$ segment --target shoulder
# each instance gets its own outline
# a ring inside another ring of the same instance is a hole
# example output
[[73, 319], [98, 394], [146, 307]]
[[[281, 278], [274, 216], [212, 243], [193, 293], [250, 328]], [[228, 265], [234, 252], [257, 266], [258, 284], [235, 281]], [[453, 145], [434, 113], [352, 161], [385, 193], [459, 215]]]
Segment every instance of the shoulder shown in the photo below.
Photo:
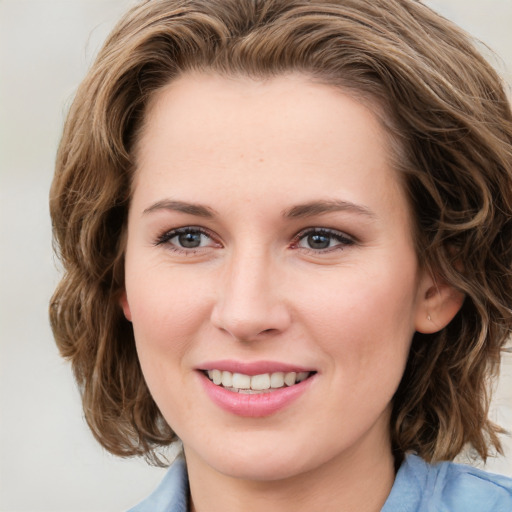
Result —
[[383, 510], [385, 512], [393, 510], [407, 512], [425, 512], [433, 510], [441, 512], [512, 512], [512, 479], [501, 475], [492, 474], [469, 466], [447, 462], [430, 465], [415, 455], [408, 455], [397, 475], [394, 486]]
[[499, 475], [486, 472], [469, 466], [450, 463], [442, 463], [439, 471], [441, 476], [444, 469], [443, 498], [448, 505], [448, 510], [456, 510], [454, 506], [459, 506], [460, 510], [473, 511], [512, 512], [512, 479]]
[[179, 456], [173, 463], [168, 470], [162, 481], [152, 494], [127, 512], [188, 512], [188, 479], [185, 462], [183, 458]]

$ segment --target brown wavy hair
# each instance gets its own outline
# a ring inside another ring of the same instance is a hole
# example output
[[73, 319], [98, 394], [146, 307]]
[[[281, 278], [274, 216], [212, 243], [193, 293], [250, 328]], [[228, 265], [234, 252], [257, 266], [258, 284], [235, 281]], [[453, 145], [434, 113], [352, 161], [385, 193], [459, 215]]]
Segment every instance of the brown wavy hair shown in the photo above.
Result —
[[58, 152], [50, 202], [55, 247], [63, 265], [64, 274], [50, 303], [50, 320], [60, 353], [71, 361], [82, 396], [85, 417], [96, 438], [109, 451], [120, 456], [143, 455], [157, 462], [159, 447], [177, 440], [149, 394], [137, 357], [131, 324], [124, 318], [119, 301], [124, 285], [123, 252], [134, 160], [133, 149], [144, 119], [145, 108], [155, 92], [184, 72], [200, 70], [264, 78], [295, 71], [342, 89], [360, 99], [378, 104], [395, 151], [397, 167], [411, 205], [415, 226], [415, 241], [419, 262], [465, 295], [464, 305], [453, 321], [439, 333], [414, 336], [406, 371], [394, 398], [391, 425], [392, 443], [397, 459], [412, 450], [428, 461], [452, 459], [469, 443], [484, 460], [493, 448], [500, 451], [499, 428], [488, 420], [489, 382], [497, 373], [502, 349], [512, 329], [512, 115], [502, 82], [465, 32], [415, 0], [146, 0], [133, 7], [114, 28], [77, 93], [69, 113]]

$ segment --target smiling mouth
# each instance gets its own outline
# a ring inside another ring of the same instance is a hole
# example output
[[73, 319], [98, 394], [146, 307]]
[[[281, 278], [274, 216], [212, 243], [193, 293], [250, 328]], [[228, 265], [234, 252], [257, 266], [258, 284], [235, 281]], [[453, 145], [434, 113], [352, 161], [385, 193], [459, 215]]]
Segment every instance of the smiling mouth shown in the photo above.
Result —
[[234, 373], [224, 370], [212, 369], [214, 370], [204, 370], [203, 372], [210, 381], [214, 384], [227, 390], [236, 393], [252, 394], [269, 393], [284, 388], [293, 386], [309, 378], [317, 372], [312, 371], [310, 372], [280, 372], [266, 373], [252, 376], [240, 373]]

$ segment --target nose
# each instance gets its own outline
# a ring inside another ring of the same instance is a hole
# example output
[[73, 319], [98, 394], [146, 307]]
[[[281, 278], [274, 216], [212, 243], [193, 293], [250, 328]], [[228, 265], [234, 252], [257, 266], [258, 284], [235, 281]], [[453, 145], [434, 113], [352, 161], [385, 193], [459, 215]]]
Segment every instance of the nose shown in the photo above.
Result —
[[247, 255], [235, 254], [223, 273], [219, 286], [216, 302], [212, 310], [211, 319], [214, 326], [229, 334], [237, 340], [249, 342], [280, 333], [286, 330], [290, 324], [291, 319], [288, 305], [280, 293], [282, 288], [283, 276], [272, 259], [264, 254], [257, 255], [253, 254]]

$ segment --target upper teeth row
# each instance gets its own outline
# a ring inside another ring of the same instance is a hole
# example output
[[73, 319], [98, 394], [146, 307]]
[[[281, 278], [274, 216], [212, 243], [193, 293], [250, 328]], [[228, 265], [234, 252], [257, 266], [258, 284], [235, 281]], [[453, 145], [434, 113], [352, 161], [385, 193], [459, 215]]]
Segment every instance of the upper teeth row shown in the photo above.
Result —
[[210, 379], [217, 385], [221, 385], [227, 388], [247, 389], [258, 390], [264, 390], [272, 388], [280, 388], [285, 386], [291, 386], [306, 379], [309, 375], [309, 372], [281, 372], [269, 373], [251, 376], [239, 373], [235, 373], [214, 369], [207, 372]]

